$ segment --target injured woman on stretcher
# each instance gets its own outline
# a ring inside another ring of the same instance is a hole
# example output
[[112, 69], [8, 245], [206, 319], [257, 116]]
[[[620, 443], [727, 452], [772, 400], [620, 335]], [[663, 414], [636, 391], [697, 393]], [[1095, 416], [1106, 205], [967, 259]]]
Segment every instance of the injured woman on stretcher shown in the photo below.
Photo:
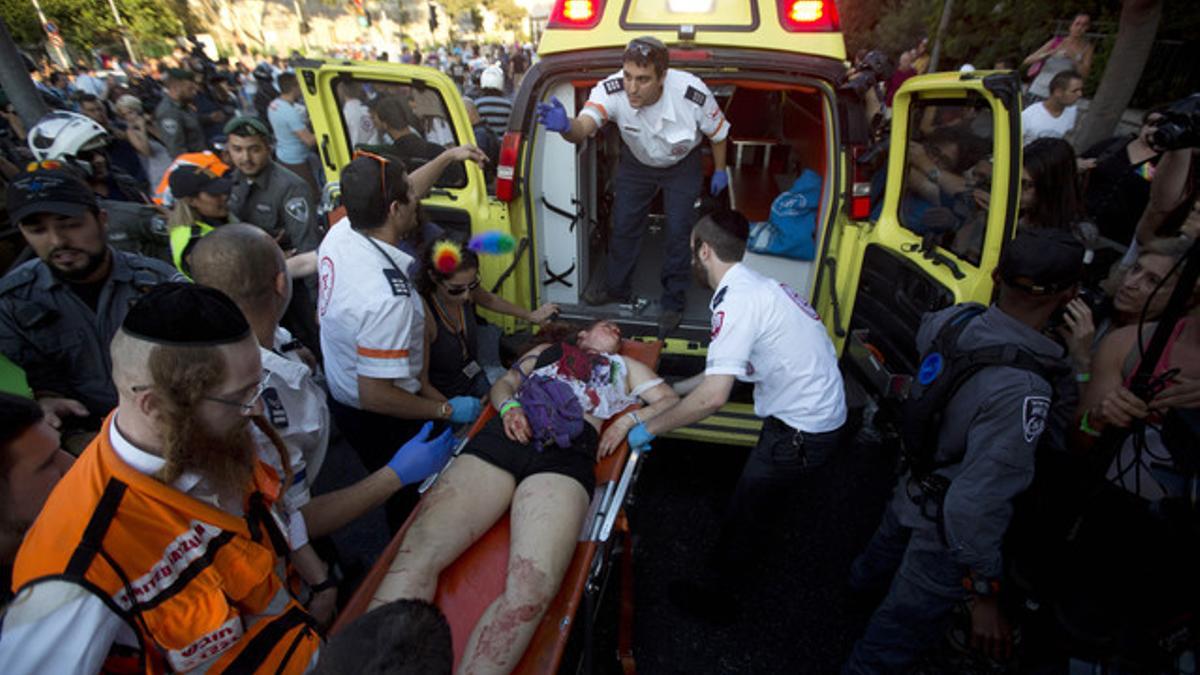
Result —
[[[638, 419], [645, 421], [676, 404], [678, 397], [646, 364], [620, 357], [621, 335], [617, 324], [602, 320], [579, 332], [576, 346], [561, 341], [537, 346], [526, 353], [490, 390], [490, 402], [502, 414], [492, 418], [441, 475], [421, 501], [397, 555], [372, 600], [372, 607], [403, 598], [434, 599], [439, 575], [511, 507], [511, 543], [504, 591], [487, 609], [473, 629], [460, 664], [459, 673], [506, 673], [514, 669], [557, 590], [574, 552], [595, 484], [594, 469], [596, 461], [617, 449]], [[640, 399], [648, 405], [634, 413], [622, 414]]]

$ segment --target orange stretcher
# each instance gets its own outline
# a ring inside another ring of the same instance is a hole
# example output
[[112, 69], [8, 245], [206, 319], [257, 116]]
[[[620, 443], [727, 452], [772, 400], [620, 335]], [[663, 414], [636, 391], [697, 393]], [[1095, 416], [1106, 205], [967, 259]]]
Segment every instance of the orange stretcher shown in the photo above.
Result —
[[[584, 658], [591, 658], [591, 622], [618, 543], [621, 555], [621, 601], [617, 656], [626, 675], [634, 673], [632, 649], [632, 540], [628, 521], [623, 510], [640, 466], [640, 453], [633, 453], [624, 441], [617, 450], [595, 466], [596, 487], [576, 548], [557, 595], [548, 608], [523, 657], [513, 672], [527, 675], [557, 673], [578, 615], [583, 623]], [[440, 575], [434, 602], [445, 614], [451, 627], [456, 668], [461, 661], [470, 633], [488, 606], [503, 592], [509, 555], [510, 519], [507, 513]], [[335, 634], [366, 611], [373, 595], [387, 572], [414, 518], [410, 516], [388, 545], [342, 611], [330, 633]], [[624, 340], [620, 353], [655, 369], [664, 343]], [[488, 405], [468, 434], [473, 437], [497, 412]], [[579, 616], [581, 604], [587, 609]]]

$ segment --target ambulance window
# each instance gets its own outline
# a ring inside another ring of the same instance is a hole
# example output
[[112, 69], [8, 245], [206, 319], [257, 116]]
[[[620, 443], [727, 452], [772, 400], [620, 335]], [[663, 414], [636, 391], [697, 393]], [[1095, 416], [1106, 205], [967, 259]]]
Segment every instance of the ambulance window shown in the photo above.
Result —
[[[418, 82], [374, 81], [345, 76], [335, 79], [332, 84], [338, 104], [345, 140], [351, 149], [366, 149], [402, 159], [410, 172], [439, 154], [443, 149], [459, 145], [445, 101], [437, 90]], [[436, 183], [438, 187], [462, 188], [466, 186], [466, 173], [460, 162], [448, 167]]]
[[964, 261], [978, 266], [988, 219], [988, 206], [992, 189], [993, 118], [988, 101], [973, 92], [966, 98], [917, 100], [910, 108], [910, 129], [906, 168], [900, 206], [900, 222], [906, 228], [948, 250]]

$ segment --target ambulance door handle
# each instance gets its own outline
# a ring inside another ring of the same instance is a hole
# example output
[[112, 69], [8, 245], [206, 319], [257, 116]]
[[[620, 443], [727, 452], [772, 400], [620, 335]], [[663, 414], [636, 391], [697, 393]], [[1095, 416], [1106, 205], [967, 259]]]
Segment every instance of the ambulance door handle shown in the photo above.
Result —
[[828, 271], [829, 277], [828, 289], [830, 293], [831, 307], [833, 314], [833, 329], [836, 337], [842, 338], [846, 336], [846, 332], [842, 325], [840, 313], [840, 305], [836, 288], [837, 260], [832, 256], [825, 258], [825, 266]]
[[330, 135], [326, 134], [322, 136], [321, 153], [325, 166], [329, 168], [332, 171], [336, 171], [337, 167], [332, 160], [329, 149], [330, 139]]

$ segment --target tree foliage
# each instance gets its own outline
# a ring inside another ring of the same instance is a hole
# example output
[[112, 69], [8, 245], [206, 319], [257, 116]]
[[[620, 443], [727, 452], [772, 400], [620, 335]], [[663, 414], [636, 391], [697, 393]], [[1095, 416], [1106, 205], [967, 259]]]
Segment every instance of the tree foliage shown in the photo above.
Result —
[[[41, 6], [48, 19], [56, 24], [68, 45], [78, 50], [88, 51], [96, 48], [115, 47], [121, 44], [121, 35], [106, 0], [41, 0]], [[182, 32], [182, 23], [171, 6], [158, 0], [116, 0], [117, 7], [131, 39], [138, 43], [145, 44], [161, 42]], [[15, 40], [21, 45], [38, 45], [46, 39], [30, 0], [0, 0], [0, 13], [8, 24]]]
[[[942, 69], [968, 62], [978, 67], [990, 67], [999, 58], [1019, 61], [1051, 37], [1056, 19], [1070, 19], [1078, 11], [1088, 11], [1096, 22], [1116, 17], [1108, 3], [1091, 0], [954, 0], [953, 11], [947, 32], [943, 38]], [[914, 47], [922, 35], [933, 39], [944, 0], [842, 0], [840, 11], [850, 53], [862, 48], [883, 50], [894, 62], [900, 52]]]
[[525, 9], [521, 7], [513, 0], [491, 0], [488, 5], [491, 10], [496, 16], [501, 27], [505, 29], [517, 31], [521, 29], [527, 15]]

